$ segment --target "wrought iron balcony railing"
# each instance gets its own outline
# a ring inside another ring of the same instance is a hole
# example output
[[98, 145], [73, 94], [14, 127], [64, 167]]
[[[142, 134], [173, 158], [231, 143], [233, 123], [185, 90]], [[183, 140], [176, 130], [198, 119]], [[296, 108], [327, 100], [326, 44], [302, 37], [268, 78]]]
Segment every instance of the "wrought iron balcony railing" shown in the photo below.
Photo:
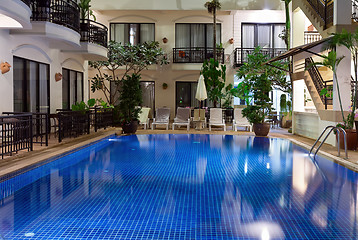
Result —
[[80, 10], [76, 2], [71, 0], [32, 0], [30, 6], [32, 12], [31, 21], [46, 21], [58, 24], [67, 27], [76, 31], [80, 33]]
[[[253, 53], [255, 48], [236, 48], [234, 51], [234, 63], [235, 67], [241, 66], [243, 64], [248, 61], [248, 55], [252, 54]], [[278, 56], [287, 51], [286, 48], [262, 48], [260, 52], [265, 55], [267, 55], [271, 58]]]
[[311, 6], [317, 14], [319, 17], [324, 23], [324, 30], [333, 24], [333, 16], [334, 0], [307, 0], [307, 1]]
[[[213, 48], [197, 47], [193, 48], [173, 48], [173, 62], [176, 63], [203, 63], [205, 59], [206, 60], [212, 58], [213, 58], [214, 54], [213, 53]], [[222, 48], [217, 48], [217, 60], [222, 63], [224, 63], [224, 49]]]
[[318, 41], [322, 39], [322, 37], [319, 33], [318, 31], [305, 31], [304, 34], [304, 44], [307, 44]]
[[358, 22], [358, 1], [356, 0], [352, 0], [352, 19], [356, 22]]
[[108, 28], [102, 24], [88, 19], [81, 19], [80, 27], [81, 41], [84, 42], [89, 42], [101, 45], [102, 46], [107, 47]]
[[28, 6], [30, 6], [31, 0], [20, 0], [23, 2]]

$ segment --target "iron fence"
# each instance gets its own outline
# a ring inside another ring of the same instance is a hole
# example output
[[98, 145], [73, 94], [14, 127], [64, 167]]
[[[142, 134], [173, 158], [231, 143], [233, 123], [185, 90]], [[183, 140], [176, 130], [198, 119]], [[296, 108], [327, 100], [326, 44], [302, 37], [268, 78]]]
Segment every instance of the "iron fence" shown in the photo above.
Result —
[[74, 137], [78, 137], [79, 135], [88, 134], [90, 133], [90, 112], [88, 111], [73, 111], [67, 110], [69, 111], [61, 111], [57, 113], [58, 115], [58, 139], [60, 143], [65, 138]]
[[28, 6], [30, 6], [31, 2], [31, 0], [20, 0], [23, 2]]
[[0, 116], [0, 134], [1, 154], [2, 160], [5, 155], [11, 155], [21, 150], [25, 150], [32, 151], [33, 149], [33, 125], [32, 120], [33, 114], [20, 114], [18, 115], [4, 116]]
[[107, 38], [108, 34], [108, 28], [102, 24], [88, 19], [81, 19], [80, 27], [81, 41], [84, 42], [89, 42], [101, 45], [102, 46], [107, 47], [107, 42], [108, 42]]
[[44, 113], [34, 112], [35, 113], [27, 112], [4, 112], [2, 113], [8, 116], [16, 116], [26, 114], [31, 114], [32, 116], [32, 125], [33, 123], [32, 131], [33, 143], [37, 143], [41, 145], [41, 147], [44, 143], [47, 147], [48, 145], [48, 141], [50, 130], [49, 119], [49, 115], [48, 113]]
[[[213, 58], [214, 54], [213, 52], [213, 48], [197, 47], [194, 48], [173, 48], [173, 62], [176, 63], [203, 63], [205, 59], [206, 60]], [[217, 60], [222, 63], [224, 63], [224, 49], [222, 48], [217, 48]]]
[[92, 114], [92, 120], [93, 118], [92, 124], [94, 128], [94, 129], [96, 133], [98, 129], [102, 128], [106, 129], [108, 127], [113, 126], [113, 108], [93, 108], [91, 112]]
[[30, 7], [32, 12], [31, 21], [46, 21], [58, 24], [67, 27], [76, 31], [80, 33], [80, 10], [76, 2], [71, 0], [31, 0]]

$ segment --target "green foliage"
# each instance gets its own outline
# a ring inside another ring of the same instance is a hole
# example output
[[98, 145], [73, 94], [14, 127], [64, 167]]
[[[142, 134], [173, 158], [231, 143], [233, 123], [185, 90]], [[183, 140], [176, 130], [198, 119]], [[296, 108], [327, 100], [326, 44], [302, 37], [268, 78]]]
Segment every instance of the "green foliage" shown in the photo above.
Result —
[[[92, 92], [98, 91], [102, 91], [106, 99], [109, 104], [115, 104], [119, 98], [120, 82], [124, 80], [128, 74], [133, 73], [137, 75], [143, 70], [148, 68], [148, 66], [155, 64], [168, 64], [164, 51], [159, 47], [159, 43], [155, 41], [151, 42], [147, 42], [137, 45], [122, 45], [114, 41], [110, 41], [108, 47], [108, 61], [103, 61], [89, 62], [89, 66], [97, 70], [96, 76], [91, 79], [91, 88]], [[114, 94], [110, 95], [110, 83], [114, 83], [115, 87]], [[124, 69], [124, 74], [118, 75], [118, 68]]]
[[[313, 65], [318, 66], [324, 66], [331, 69], [333, 73], [335, 79], [337, 79], [337, 70], [338, 66], [344, 57], [345, 56], [338, 57], [337, 59], [337, 55], [336, 51], [333, 51], [333, 50], [329, 52], [327, 56], [323, 56], [323, 61], [321, 62], [317, 62], [313, 63]], [[341, 99], [340, 90], [339, 86], [338, 81], [334, 81], [336, 82], [337, 93], [339, 101], [341, 113], [343, 121], [347, 128], [353, 129], [353, 122], [347, 122], [347, 119], [345, 118]], [[311, 66], [306, 67], [309, 68], [313, 66]]]
[[121, 123], [124, 124], [129, 123], [134, 120], [138, 120], [139, 114], [141, 110], [137, 108], [142, 102], [142, 94], [140, 86], [140, 74], [133, 74], [131, 75], [126, 75], [124, 79], [121, 82], [121, 88], [119, 102], [120, 100], [119, 107], [119, 118]]
[[232, 101], [234, 96], [238, 96], [238, 90], [237, 88], [233, 88], [233, 86], [234, 85], [230, 84], [225, 87], [224, 99], [223, 97], [224, 101], [224, 102], [222, 106], [224, 108], [232, 108]]
[[268, 73], [267, 77], [271, 81], [274, 88], [282, 91], [287, 93], [291, 93], [292, 91], [291, 85], [289, 81], [287, 81], [287, 76], [286, 72], [279, 69], [288, 69], [288, 62], [279, 61], [273, 62], [271, 66], [263, 64], [269, 60], [269, 56], [264, 54], [263, 53], [262, 48], [258, 46], [254, 49], [253, 53], [248, 55], [248, 61], [242, 65], [238, 71], [237, 76], [240, 78], [250, 79], [253, 76], [258, 75], [264, 73]]
[[206, 7], [209, 13], [214, 13], [216, 10], [220, 10], [221, 8], [221, 3], [217, 0], [213, 0], [206, 2], [204, 5], [205, 9]]
[[81, 19], [90, 19], [88, 18], [93, 17], [93, 20], [96, 21], [96, 19], [95, 15], [94, 15], [92, 10], [90, 9], [91, 5], [90, 4], [91, 0], [80, 0], [80, 2], [78, 4], [80, 11]]
[[90, 107], [93, 107], [95, 105], [96, 101], [95, 99], [90, 99], [87, 101], [87, 105], [84, 101], [78, 102], [77, 102], [71, 106], [71, 110], [74, 111], [82, 111], [80, 112], [84, 113], [90, 109]]
[[286, 94], [282, 94], [280, 97], [280, 111], [285, 114], [286, 116], [288, 112], [291, 112], [291, 101], [288, 101], [287, 98]]
[[[354, 78], [353, 93], [355, 93], [351, 96], [352, 106], [351, 112], [349, 114], [346, 119], [343, 118], [345, 126], [349, 129], [353, 129], [354, 118], [357, 107], [356, 103], [358, 98], [358, 85], [357, 87], [358, 79], [358, 29], [354, 32], [349, 32], [343, 29], [341, 33], [334, 33], [332, 37], [328, 41], [326, 48], [333, 49], [337, 46], [343, 46], [347, 48], [350, 52], [352, 56], [354, 68]], [[339, 90], [339, 88], [336, 89]]]
[[214, 107], [216, 107], [218, 102], [224, 97], [224, 93], [222, 92], [225, 86], [226, 74], [226, 67], [225, 65], [221, 65], [219, 69], [219, 62], [211, 58], [209, 61], [205, 60], [202, 66], [201, 73], [199, 73], [203, 75], [205, 83], [208, 96], [208, 99], [214, 103]]
[[264, 123], [265, 117], [271, 110], [272, 103], [268, 93], [272, 90], [271, 82], [266, 73], [263, 74], [251, 76], [251, 77], [244, 80], [244, 84], [249, 88], [253, 96], [254, 105], [250, 105], [242, 110], [243, 116], [247, 118], [249, 122], [253, 124], [256, 123]]

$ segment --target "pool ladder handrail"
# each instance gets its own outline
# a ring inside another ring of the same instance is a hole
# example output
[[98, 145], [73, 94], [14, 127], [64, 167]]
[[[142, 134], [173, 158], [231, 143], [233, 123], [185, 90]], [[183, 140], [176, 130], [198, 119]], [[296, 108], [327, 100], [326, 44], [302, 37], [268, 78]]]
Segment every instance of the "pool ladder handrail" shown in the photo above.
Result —
[[[336, 131], [336, 134], [338, 134], [341, 132], [342, 132], [344, 136], [343, 141], [344, 139], [345, 155], [345, 159], [348, 159], [347, 145], [346, 132], [343, 128], [334, 126], [327, 126], [322, 132], [318, 138], [313, 145], [309, 152], [309, 155], [311, 155], [312, 151], [318, 142], [327, 130], [330, 129], [330, 130], [318, 147], [315, 152], [314, 154], [314, 158], [315, 157], [317, 153], [332, 131]], [[340, 156], [340, 137], [337, 137], [337, 142], [338, 156]]]

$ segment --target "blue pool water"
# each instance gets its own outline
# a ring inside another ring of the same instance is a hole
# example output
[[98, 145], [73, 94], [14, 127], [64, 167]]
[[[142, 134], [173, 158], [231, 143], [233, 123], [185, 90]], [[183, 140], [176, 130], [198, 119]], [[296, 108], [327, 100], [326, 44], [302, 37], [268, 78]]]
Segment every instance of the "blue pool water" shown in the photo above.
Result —
[[201, 135], [141, 135], [137, 136], [111, 137], [83, 149], [0, 183], [0, 239], [263, 239], [357, 239], [357, 173], [349, 170], [326, 159], [318, 157], [314, 163], [308, 156], [307, 151], [284, 139], [263, 138], [243, 136]]

